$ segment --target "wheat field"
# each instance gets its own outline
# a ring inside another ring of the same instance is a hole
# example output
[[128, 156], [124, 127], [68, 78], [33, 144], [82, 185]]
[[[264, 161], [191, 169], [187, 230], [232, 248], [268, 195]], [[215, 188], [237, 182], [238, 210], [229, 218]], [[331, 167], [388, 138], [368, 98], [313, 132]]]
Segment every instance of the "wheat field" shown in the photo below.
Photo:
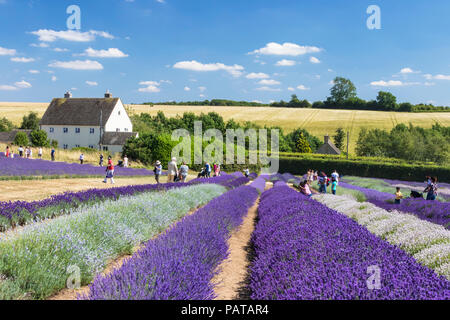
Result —
[[[239, 122], [251, 121], [260, 125], [279, 126], [287, 133], [297, 128], [305, 128], [311, 133], [321, 138], [327, 134], [332, 135], [339, 126], [350, 131], [350, 151], [353, 152], [358, 135], [361, 128], [366, 128], [370, 129], [377, 128], [389, 130], [399, 123], [411, 124], [427, 128], [437, 122], [445, 126], [450, 126], [450, 113], [401, 113], [374, 111], [344, 110], [312, 109], [279, 108], [259, 107], [221, 107], [199, 106], [166, 106], [126, 105], [131, 114], [149, 113], [154, 116], [160, 110], [168, 117], [175, 117], [186, 112], [192, 112], [196, 114], [212, 112], [217, 112], [226, 120], [233, 119]], [[42, 116], [48, 106], [48, 103], [40, 103], [0, 102], [0, 118], [5, 117], [19, 125], [23, 116], [33, 110]]]

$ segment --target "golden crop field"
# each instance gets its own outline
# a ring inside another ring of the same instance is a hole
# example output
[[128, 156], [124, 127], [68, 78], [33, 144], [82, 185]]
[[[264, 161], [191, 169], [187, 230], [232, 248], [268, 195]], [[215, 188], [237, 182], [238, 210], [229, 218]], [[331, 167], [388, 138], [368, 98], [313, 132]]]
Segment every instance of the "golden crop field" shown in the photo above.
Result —
[[[446, 126], [450, 126], [450, 113], [401, 113], [374, 111], [363, 111], [316, 109], [277, 108], [261, 107], [221, 107], [199, 106], [155, 106], [151, 107], [146, 105], [127, 105], [134, 114], [145, 113], [156, 115], [158, 111], [163, 111], [167, 117], [174, 117], [185, 112], [192, 112], [196, 114], [212, 112], [217, 112], [226, 120], [233, 119], [239, 122], [251, 121], [261, 125], [274, 125], [282, 127], [287, 133], [297, 128], [305, 128], [311, 133], [321, 138], [326, 134], [333, 135], [335, 130], [340, 127], [350, 131], [350, 151], [354, 150], [356, 140], [361, 128], [374, 129], [372, 128], [390, 129], [397, 124], [402, 123], [425, 127], [430, 127], [436, 122]], [[42, 117], [49, 103], [12, 103], [2, 102], [0, 106], [0, 117], [5, 117], [19, 125], [22, 117], [30, 111], [35, 111]]]

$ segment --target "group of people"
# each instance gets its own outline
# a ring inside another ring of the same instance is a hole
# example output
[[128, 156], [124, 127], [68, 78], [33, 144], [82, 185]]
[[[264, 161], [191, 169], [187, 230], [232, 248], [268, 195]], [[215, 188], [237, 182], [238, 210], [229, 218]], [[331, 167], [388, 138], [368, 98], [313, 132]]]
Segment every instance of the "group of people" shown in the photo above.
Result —
[[[413, 191], [411, 193], [411, 197], [416, 198], [423, 198], [423, 194], [426, 194], [426, 200], [431, 201], [437, 200], [436, 199], [438, 195], [438, 184], [437, 186], [438, 178], [436, 177], [426, 176], [426, 186], [422, 194], [418, 193], [419, 192]], [[395, 204], [400, 204], [402, 199], [404, 198], [400, 187], [396, 187], [395, 200]]]
[[[177, 160], [174, 156], [168, 164], [168, 178], [167, 182], [169, 183], [178, 182], [182, 182], [182, 183], [186, 182], [187, 176], [188, 178], [189, 168], [184, 160], [181, 165], [179, 169], [177, 165]], [[162, 166], [160, 161], [157, 161], [154, 168], [155, 178], [158, 184], [159, 183], [160, 183], [159, 179], [161, 174], [162, 174]]]
[[299, 188], [302, 193], [308, 196], [312, 196], [313, 193], [318, 193], [313, 189], [311, 188], [314, 182], [317, 181], [319, 188], [319, 193], [327, 193], [327, 188], [331, 186], [331, 190], [332, 194], [336, 195], [340, 176], [336, 169], [331, 175], [331, 178], [326, 175], [326, 173], [313, 170], [309, 169], [306, 175], [306, 179], [300, 183]]
[[[33, 159], [33, 151], [31, 147], [27, 147], [19, 146], [18, 151], [17, 149], [20, 158]], [[5, 153], [5, 157], [10, 158], [14, 158], [14, 152], [10, 146], [7, 146], [6, 149]], [[43, 153], [43, 149], [40, 147], [39, 146], [38, 153], [38, 158], [41, 159], [42, 159]]]

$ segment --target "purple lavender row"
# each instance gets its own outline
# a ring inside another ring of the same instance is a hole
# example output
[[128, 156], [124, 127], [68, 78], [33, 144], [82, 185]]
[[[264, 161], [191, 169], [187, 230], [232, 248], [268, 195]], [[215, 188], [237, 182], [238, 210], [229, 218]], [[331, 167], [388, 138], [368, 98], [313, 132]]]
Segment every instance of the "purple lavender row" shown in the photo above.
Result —
[[185, 184], [179, 183], [157, 184], [139, 185], [119, 187], [107, 189], [94, 189], [78, 192], [69, 192], [58, 195], [55, 195], [43, 200], [30, 202], [21, 201], [9, 202], [0, 202], [0, 232], [4, 231], [9, 228], [19, 225], [23, 225], [30, 221], [45, 218], [49, 218], [66, 213], [69, 209], [94, 202], [102, 201], [108, 199], [117, 199], [122, 196], [129, 196], [144, 192], [161, 191], [198, 184], [203, 184], [208, 183], [225, 185], [227, 183], [231, 185], [233, 180], [237, 180], [232, 176], [228, 175], [223, 177], [217, 177], [206, 179], [197, 179]]
[[300, 194], [288, 187], [279, 187], [267, 191], [262, 195], [259, 210], [259, 220], [252, 238], [255, 249], [256, 257], [250, 268], [250, 284], [251, 298], [261, 300], [336, 300], [421, 299], [450, 299], [450, 282], [418, 263], [409, 255], [372, 234], [352, 220], [325, 206]]
[[227, 241], [230, 235], [230, 231], [242, 224], [243, 218], [256, 200], [258, 193], [256, 189], [248, 186], [244, 186], [230, 191], [215, 199], [192, 215], [185, 218], [172, 229], [163, 235], [147, 243], [145, 247], [137, 253], [121, 267], [108, 276], [98, 276], [90, 286], [90, 293], [86, 296], [79, 297], [79, 299], [94, 300], [206, 300], [214, 298], [214, 289], [211, 281], [219, 264], [228, 257], [228, 248]]
[[365, 188], [342, 182], [338, 182], [340, 186], [346, 188], [356, 190], [362, 192], [366, 197], [368, 202], [372, 203], [379, 207], [389, 211], [395, 210], [414, 215], [421, 219], [444, 226], [445, 228], [450, 229], [450, 202], [430, 201], [422, 199], [415, 199], [411, 198], [403, 199], [400, 204], [395, 204], [393, 203], [395, 196], [391, 194], [375, 190]]
[[263, 193], [265, 189], [266, 184], [266, 180], [262, 177], [258, 177], [252, 182], [250, 186], [257, 189], [260, 193]]
[[[12, 158], [0, 157], [0, 177], [29, 176], [105, 176], [105, 168], [100, 167], [87, 164], [81, 165], [76, 163], [54, 162], [38, 159]], [[115, 167], [115, 174], [118, 176], [150, 176], [155, 174], [151, 171], [146, 169], [138, 169], [119, 167]]]

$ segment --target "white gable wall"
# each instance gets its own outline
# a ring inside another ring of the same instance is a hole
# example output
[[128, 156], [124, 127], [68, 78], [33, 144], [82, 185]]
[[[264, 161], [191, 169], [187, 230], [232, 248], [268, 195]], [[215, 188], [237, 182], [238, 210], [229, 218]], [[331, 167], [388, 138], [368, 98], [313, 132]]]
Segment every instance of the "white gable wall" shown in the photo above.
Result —
[[110, 116], [105, 125], [105, 132], [133, 132], [133, 127], [131, 121], [126, 112], [125, 108], [120, 99], [119, 100], [113, 111]]
[[[66, 144], [67, 149], [71, 149], [77, 147], [75, 146], [86, 147], [92, 146], [96, 149], [99, 148], [100, 130], [100, 126], [71, 126], [49, 125], [41, 125], [41, 129], [47, 132], [47, 135], [50, 140], [54, 140], [58, 141], [58, 147], [63, 149]], [[64, 128], [67, 128], [67, 133], [64, 132]], [[79, 129], [80, 133], [77, 133], [77, 129]], [[93, 130], [93, 133], [90, 131]]]

